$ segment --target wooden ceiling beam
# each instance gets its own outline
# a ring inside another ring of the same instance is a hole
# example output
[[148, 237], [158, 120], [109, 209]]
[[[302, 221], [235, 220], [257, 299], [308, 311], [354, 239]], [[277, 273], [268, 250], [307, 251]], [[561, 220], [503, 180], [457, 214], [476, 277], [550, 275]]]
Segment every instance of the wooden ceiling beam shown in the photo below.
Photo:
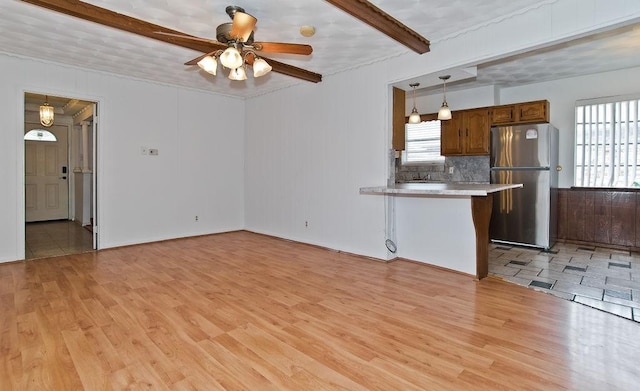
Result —
[[427, 53], [430, 49], [430, 41], [419, 34], [371, 3], [365, 0], [325, 0], [328, 2], [383, 33], [420, 54]]

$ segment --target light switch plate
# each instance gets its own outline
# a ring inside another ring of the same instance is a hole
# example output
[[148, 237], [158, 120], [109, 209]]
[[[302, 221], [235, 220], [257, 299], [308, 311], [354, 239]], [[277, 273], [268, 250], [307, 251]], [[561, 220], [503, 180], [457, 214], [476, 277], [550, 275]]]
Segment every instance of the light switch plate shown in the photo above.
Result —
[[159, 153], [158, 149], [149, 149], [148, 152], [149, 150], [149, 155], [154, 156], [160, 155], [159, 154]]

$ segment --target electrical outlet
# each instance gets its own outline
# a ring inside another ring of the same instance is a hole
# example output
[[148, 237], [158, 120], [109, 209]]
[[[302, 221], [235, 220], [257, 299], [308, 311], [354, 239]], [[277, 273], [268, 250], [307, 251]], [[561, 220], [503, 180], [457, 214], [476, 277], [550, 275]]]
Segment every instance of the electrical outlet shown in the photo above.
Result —
[[140, 154], [143, 155], [148, 155], [148, 148], [145, 146], [141, 146], [140, 149]]
[[305, 221], [305, 228], [309, 227], [308, 226], [308, 221]]
[[198, 217], [196, 214], [195, 219], [196, 222], [199, 221], [199, 215]]

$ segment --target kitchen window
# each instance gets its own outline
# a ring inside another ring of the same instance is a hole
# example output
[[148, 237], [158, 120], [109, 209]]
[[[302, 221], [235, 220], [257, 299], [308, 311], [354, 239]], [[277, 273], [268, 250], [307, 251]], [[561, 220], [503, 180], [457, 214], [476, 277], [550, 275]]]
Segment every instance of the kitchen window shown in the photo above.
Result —
[[576, 140], [575, 163], [575, 185], [583, 187], [606, 187], [617, 188], [640, 187], [640, 98], [636, 97], [612, 97], [596, 100], [578, 101], [576, 108]]
[[444, 158], [440, 153], [440, 143], [441, 129], [439, 120], [434, 120], [430, 121], [426, 121], [416, 124], [405, 124], [405, 150], [402, 156], [402, 160], [403, 164], [429, 163], [444, 163]]

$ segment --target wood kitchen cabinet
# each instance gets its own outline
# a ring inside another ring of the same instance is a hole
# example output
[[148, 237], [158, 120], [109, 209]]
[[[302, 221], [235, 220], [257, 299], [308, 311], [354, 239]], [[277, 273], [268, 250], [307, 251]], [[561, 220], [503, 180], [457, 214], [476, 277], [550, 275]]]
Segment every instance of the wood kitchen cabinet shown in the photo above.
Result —
[[441, 155], [446, 156], [475, 155], [487, 155], [491, 152], [489, 151], [490, 135], [490, 109], [486, 108], [458, 111], [452, 112], [452, 120], [441, 121]]
[[491, 123], [493, 125], [511, 125], [533, 123], [549, 123], [549, 101], [543, 100], [507, 105], [495, 106], [492, 108]]

